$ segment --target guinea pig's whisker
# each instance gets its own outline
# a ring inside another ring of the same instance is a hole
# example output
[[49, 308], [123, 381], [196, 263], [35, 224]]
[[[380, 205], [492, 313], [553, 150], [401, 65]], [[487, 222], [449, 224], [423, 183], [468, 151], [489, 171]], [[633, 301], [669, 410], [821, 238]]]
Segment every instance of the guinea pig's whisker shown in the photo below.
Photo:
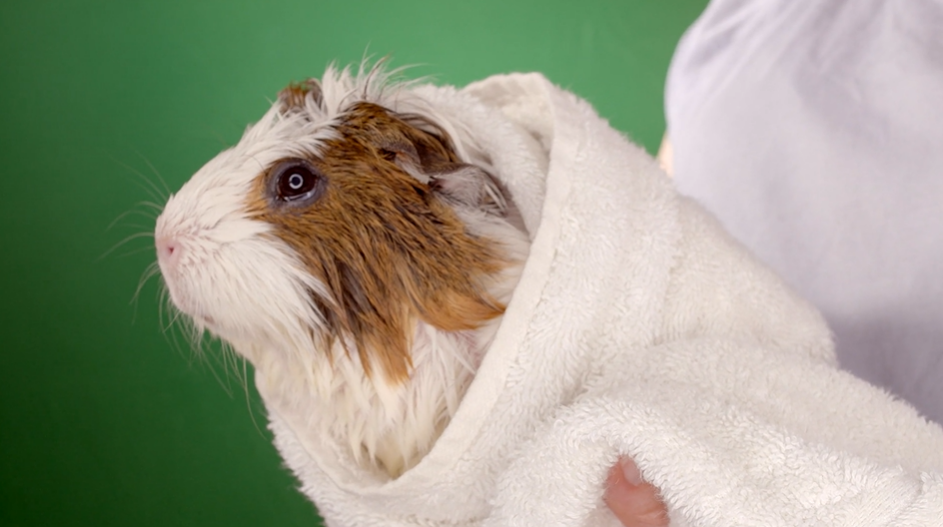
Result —
[[[207, 349], [212, 350], [210, 343], [213, 341], [205, 335], [201, 335], [198, 356], [202, 365], [210, 371], [217, 382], [230, 397], [233, 397], [233, 391], [231, 381], [232, 377], [229, 368], [229, 364], [226, 358], [225, 350], [221, 348], [220, 352], [222, 356], [207, 351]], [[222, 367], [223, 375], [218, 371], [218, 367]]]
[[131, 209], [120, 214], [107, 226], [105, 230], [108, 231], [115, 227], [120, 221], [133, 215], [142, 216], [150, 220], [156, 220], [156, 213], [159, 213], [161, 207], [157, 207], [151, 202], [140, 202], [135, 205], [148, 205], [155, 206], [157, 209], [154, 215], [145, 210]]
[[166, 182], [162, 177], [159, 172], [156, 168], [144, 155], [139, 152], [136, 152], [147, 165], [149, 167], [163, 187], [164, 194], [165, 200], [172, 193]]
[[[219, 340], [205, 332], [193, 320], [185, 319], [182, 324], [188, 326], [191, 333], [191, 339], [192, 357], [196, 359], [213, 374], [217, 381], [231, 398], [233, 395], [232, 382], [234, 378], [237, 385], [241, 387], [249, 398], [247, 378], [245, 374], [245, 359], [238, 355], [227, 342]], [[219, 348], [214, 347], [213, 343], [219, 343]], [[222, 376], [217, 368], [222, 368]], [[251, 405], [249, 409], [251, 414]]]
[[[168, 302], [168, 308], [173, 314], [167, 325], [164, 328], [165, 333], [169, 332], [174, 343], [180, 354], [186, 358], [191, 367], [195, 361], [201, 364], [206, 364], [207, 354], [204, 347], [204, 336], [202, 330], [198, 328], [195, 322], [174, 306], [172, 302]], [[182, 336], [189, 341], [187, 346], [181, 346], [178, 340], [178, 336]], [[189, 353], [184, 353], [184, 347], [189, 348]], [[173, 331], [175, 326], [180, 331]], [[214, 376], [217, 373], [213, 370]]]
[[103, 259], [112, 253], [116, 250], [132, 240], [147, 237], [153, 237], [153, 233], [145, 231], [133, 234], [123, 239], [117, 243], [97, 258], [97, 262]]
[[178, 340], [176, 332], [172, 331], [168, 332], [168, 327], [166, 321], [168, 317], [168, 311], [173, 312], [177, 309], [170, 298], [169, 292], [165, 284], [161, 280], [160, 285], [158, 304], [159, 308], [158, 318], [159, 322], [159, 326], [164, 337], [172, 346], [179, 356], [187, 359], [188, 355], [184, 353], [183, 347]]
[[148, 246], [130, 250], [129, 251], [120, 253], [115, 255], [116, 258], [125, 258], [139, 254], [146, 251], [153, 251], [153, 248]]
[[224, 341], [221, 344], [220, 350], [227, 371], [232, 373], [239, 383], [244, 389], [247, 389], [246, 379], [243, 375], [243, 370], [240, 366], [240, 363], [245, 361], [233, 349], [233, 347]]
[[156, 223], [157, 218], [164, 208], [161, 204], [151, 201], [145, 200], [146, 201], [141, 201], [135, 204], [136, 209], [132, 209], [134, 210], [133, 214], [147, 219], [151, 222]]
[[219, 146], [223, 148], [223, 149], [227, 149], [233, 146], [233, 143], [225, 138], [218, 130], [206, 127], [203, 130], [203, 132], [209, 135], [218, 142]]
[[132, 319], [132, 323], [136, 321], [138, 310], [140, 293], [145, 283], [152, 277], [159, 272], [158, 263], [155, 261], [150, 264], [144, 271], [141, 276], [129, 303], [129, 305], [133, 306]]
[[154, 261], [147, 267], [140, 278], [131, 300], [131, 304], [137, 305], [141, 291], [148, 280], [160, 273], [158, 262]]
[[226, 372], [232, 374], [243, 391], [247, 405], [247, 409], [257, 430], [261, 434], [261, 430], [256, 420], [251, 403], [249, 384], [249, 379], [247, 369], [247, 359], [239, 354], [228, 342], [222, 341], [221, 352], [227, 360], [228, 367]]
[[159, 310], [158, 314], [159, 318], [159, 324], [163, 329], [166, 314], [165, 309], [171, 303], [169, 297], [169, 291], [163, 280], [159, 280], [158, 303]]
[[251, 419], [260, 437], [266, 437], [256, 418], [256, 412], [252, 405], [252, 401], [248, 387], [247, 379], [248, 379], [247, 365], [248, 361], [239, 355], [242, 365], [242, 375], [244, 390], [246, 405]]
[[161, 308], [159, 317], [161, 332], [167, 337], [169, 333], [179, 351], [182, 351], [176, 340], [176, 335], [172, 330], [179, 314], [169, 295], [168, 288], [164, 287], [161, 294]]
[[189, 317], [185, 317], [182, 319], [189, 329], [190, 335], [191, 345], [198, 353], [201, 357], [205, 357], [207, 354], [205, 345], [208, 337], [201, 324]]
[[[135, 183], [144, 190], [154, 202], [166, 202], [171, 193], [168, 188], [167, 190], [162, 189], [143, 173], [127, 164], [112, 158], [113, 161], [122, 167], [128, 170], [138, 177], [141, 181]], [[146, 185], [142, 184], [142, 180]]]
[[[147, 230], [153, 237], [152, 227], [147, 225], [143, 225], [138, 223], [129, 223], [124, 226], [135, 229]], [[155, 247], [148, 247], [154, 251]]]
[[[184, 314], [174, 306], [171, 299], [168, 303], [168, 307], [172, 308], [171, 315], [165, 326], [161, 329], [165, 332], [170, 331], [178, 321], [182, 324], [186, 324], [188, 320]], [[184, 328], [188, 330], [190, 328]]]

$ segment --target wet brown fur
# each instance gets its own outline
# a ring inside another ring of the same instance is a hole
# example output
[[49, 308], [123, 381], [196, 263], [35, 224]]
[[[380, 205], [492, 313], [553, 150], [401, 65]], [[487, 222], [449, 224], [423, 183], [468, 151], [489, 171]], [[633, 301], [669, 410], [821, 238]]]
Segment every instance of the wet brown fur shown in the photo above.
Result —
[[279, 92], [278, 100], [282, 106], [282, 111], [287, 111], [293, 108], [299, 108], [304, 106], [306, 97], [311, 97], [316, 104], [320, 104], [322, 99], [320, 83], [315, 79], [308, 79], [304, 81], [293, 83], [288, 86]]
[[[349, 351], [354, 347], [368, 376], [376, 364], [389, 382], [400, 383], [408, 378], [411, 366], [410, 341], [415, 323], [418, 319], [444, 331], [471, 330], [502, 314], [505, 307], [487, 294], [482, 282], [508, 265], [491, 241], [471, 235], [449, 204], [430, 187], [400, 168], [405, 163], [425, 173], [440, 173], [461, 164], [445, 134], [426, 121], [421, 131], [417, 116], [398, 116], [376, 104], [362, 102], [352, 106], [335, 127], [339, 137], [324, 142], [321, 155], [306, 158], [325, 178], [323, 195], [306, 207], [277, 206], [267, 192], [272, 172], [262, 173], [257, 179], [250, 205], [251, 215], [276, 227], [275, 234], [295, 250], [313, 275], [324, 283], [331, 298], [322, 298], [312, 292], [312, 301], [327, 326], [327, 335], [320, 335], [318, 344], [328, 351], [337, 338]], [[308, 89], [283, 92], [282, 101], [299, 105]]]

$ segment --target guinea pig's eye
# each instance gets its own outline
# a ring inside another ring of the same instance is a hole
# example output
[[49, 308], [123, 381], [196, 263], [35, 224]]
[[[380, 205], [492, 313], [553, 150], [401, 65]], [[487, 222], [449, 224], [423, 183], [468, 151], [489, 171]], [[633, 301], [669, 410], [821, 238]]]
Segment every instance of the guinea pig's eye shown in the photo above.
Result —
[[306, 201], [310, 198], [316, 198], [322, 187], [322, 178], [315, 168], [305, 161], [301, 160], [289, 160], [276, 166], [273, 176], [273, 184], [274, 196], [278, 201], [289, 202]]

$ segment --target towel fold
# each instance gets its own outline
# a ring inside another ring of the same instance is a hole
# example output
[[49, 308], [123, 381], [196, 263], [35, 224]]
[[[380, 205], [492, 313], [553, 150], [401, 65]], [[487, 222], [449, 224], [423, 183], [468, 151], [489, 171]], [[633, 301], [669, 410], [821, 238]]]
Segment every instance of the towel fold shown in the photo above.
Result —
[[606, 474], [620, 455], [631, 455], [645, 478], [661, 489], [674, 525], [943, 525], [943, 429], [919, 416], [911, 407], [837, 369], [829, 332], [819, 315], [739, 246], [696, 204], [677, 195], [652, 158], [601, 120], [586, 102], [556, 87], [538, 74], [492, 77], [462, 89], [427, 86], [414, 88], [442, 114], [476, 137], [520, 210], [532, 241], [531, 252], [500, 327], [456, 415], [426, 458], [394, 481], [358, 466], [342, 447], [317, 434], [317, 416], [300, 415], [291, 403], [269, 396], [263, 381], [258, 381], [279, 449], [330, 526], [411, 525], [619, 525], [602, 503]]

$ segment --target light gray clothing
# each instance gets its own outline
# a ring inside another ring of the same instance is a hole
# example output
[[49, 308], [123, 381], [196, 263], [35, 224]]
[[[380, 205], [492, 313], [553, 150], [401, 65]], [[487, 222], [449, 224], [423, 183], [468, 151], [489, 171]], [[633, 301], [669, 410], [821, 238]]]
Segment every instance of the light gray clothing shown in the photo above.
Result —
[[943, 423], [943, 0], [714, 0], [679, 44], [670, 70], [666, 98], [669, 134], [674, 148], [674, 173], [679, 191], [697, 199], [718, 216], [729, 231], [823, 311], [833, 331], [841, 364], [853, 373], [910, 401], [927, 417]]

